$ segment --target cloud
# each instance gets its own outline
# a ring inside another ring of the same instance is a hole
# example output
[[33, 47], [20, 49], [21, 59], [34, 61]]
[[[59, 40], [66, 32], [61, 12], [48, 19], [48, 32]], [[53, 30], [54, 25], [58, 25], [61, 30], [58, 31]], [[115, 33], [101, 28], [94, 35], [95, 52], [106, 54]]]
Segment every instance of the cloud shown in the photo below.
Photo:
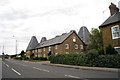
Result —
[[9, 0], [0, 0], [0, 5], [2, 6], [6, 6], [9, 2]]
[[21, 10], [20, 11], [12, 10], [11, 11], [0, 14], [0, 20], [13, 20], [22, 19], [26, 19], [28, 17], [25, 11]]

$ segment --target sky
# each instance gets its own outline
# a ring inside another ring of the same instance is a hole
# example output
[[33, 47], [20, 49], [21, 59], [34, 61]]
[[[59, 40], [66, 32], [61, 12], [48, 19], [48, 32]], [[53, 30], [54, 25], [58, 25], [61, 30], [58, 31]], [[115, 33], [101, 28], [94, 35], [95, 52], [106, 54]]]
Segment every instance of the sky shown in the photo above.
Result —
[[76, 30], [77, 34], [81, 26], [86, 26], [90, 32], [92, 28], [98, 28], [110, 15], [109, 8], [108, 8], [111, 3], [112, 2], [118, 6], [118, 3], [120, 0], [0, 0], [0, 55], [3, 51], [3, 45], [4, 47], [4, 53], [7, 54], [11, 55], [16, 53], [16, 39], [17, 41], [17, 53], [19, 53], [23, 50], [25, 51], [29, 43], [32, 36], [36, 36], [39, 43], [42, 37], [46, 37], [48, 39], [55, 37], [56, 35], [60, 35], [63, 33], [70, 32], [70, 30]]

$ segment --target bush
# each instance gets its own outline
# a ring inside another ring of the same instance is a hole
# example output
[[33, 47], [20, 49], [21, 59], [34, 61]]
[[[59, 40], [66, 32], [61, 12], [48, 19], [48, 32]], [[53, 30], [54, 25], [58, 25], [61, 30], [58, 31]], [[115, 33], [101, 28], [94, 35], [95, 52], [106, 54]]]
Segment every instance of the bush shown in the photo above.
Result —
[[24, 57], [24, 60], [29, 60], [29, 57]]
[[78, 54], [62, 54], [54, 55], [52, 54], [49, 58], [50, 62], [56, 64], [64, 64], [71, 65], [86, 66], [90, 66], [93, 67], [91, 66], [100, 67], [104, 67], [119, 68], [120, 66], [120, 61], [119, 63], [120, 59], [120, 54], [116, 55], [98, 55], [98, 51], [94, 50], [90, 50], [87, 54], [82, 53]]
[[106, 54], [110, 54], [110, 55], [119, 53], [109, 44], [106, 48]]
[[99, 62], [98, 66], [101, 67], [109, 67], [112, 68], [110, 67], [115, 68], [120, 68], [120, 61], [119, 63], [120, 59], [120, 55], [100, 55], [98, 58], [98, 64]]
[[98, 51], [99, 55], [104, 55], [104, 48], [101, 46], [102, 47], [98, 48]]
[[90, 49], [86, 55], [87, 59], [86, 65], [87, 64], [90, 66], [96, 66], [98, 65], [94, 63], [97, 63], [97, 59], [99, 55], [97, 50], [96, 49], [92, 49], [91, 51]]

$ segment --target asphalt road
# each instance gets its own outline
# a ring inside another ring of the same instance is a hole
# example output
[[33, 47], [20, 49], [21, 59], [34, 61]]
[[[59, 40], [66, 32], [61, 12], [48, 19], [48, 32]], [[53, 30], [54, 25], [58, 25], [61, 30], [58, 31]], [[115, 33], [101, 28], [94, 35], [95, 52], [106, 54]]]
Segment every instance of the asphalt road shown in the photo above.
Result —
[[[86, 78], [118, 78], [118, 73], [112, 72], [105, 72], [99, 71], [85, 70], [77, 69], [69, 68], [59, 67], [46, 65], [42, 65], [42, 63], [38, 62], [21, 61], [13, 60], [5, 60], [7, 61], [3, 61], [2, 64], [2, 78], [69, 78], [80, 79], [89, 80]], [[0, 62], [1, 64], [1, 59]], [[1, 69], [1, 65], [0, 67]]]

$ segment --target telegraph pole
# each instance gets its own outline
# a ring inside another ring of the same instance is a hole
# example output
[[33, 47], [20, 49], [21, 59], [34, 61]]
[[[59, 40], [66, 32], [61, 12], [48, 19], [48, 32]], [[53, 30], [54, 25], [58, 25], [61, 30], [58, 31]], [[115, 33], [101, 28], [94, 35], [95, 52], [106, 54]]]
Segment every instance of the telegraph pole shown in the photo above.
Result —
[[16, 41], [16, 55], [17, 53], [17, 39]]

